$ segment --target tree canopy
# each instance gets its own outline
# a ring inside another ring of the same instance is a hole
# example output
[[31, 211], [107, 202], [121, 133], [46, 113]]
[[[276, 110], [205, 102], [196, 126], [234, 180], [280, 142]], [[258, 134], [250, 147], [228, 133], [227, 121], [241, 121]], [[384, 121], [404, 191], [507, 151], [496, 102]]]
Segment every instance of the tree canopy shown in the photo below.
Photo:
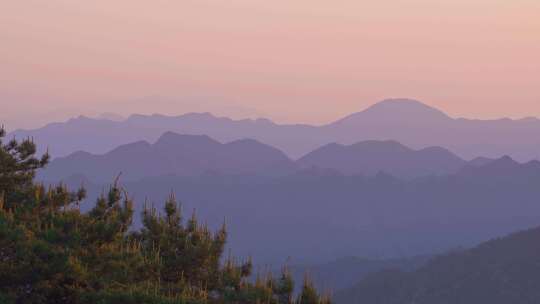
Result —
[[130, 229], [134, 208], [133, 201], [117, 182], [113, 183], [108, 191], [99, 197], [90, 212], [81, 212], [79, 205], [85, 202], [86, 193], [83, 188], [72, 191], [64, 185], [47, 186], [34, 181], [36, 171], [47, 165], [50, 155], [36, 156], [36, 147], [31, 139], [4, 141], [5, 131], [0, 128], [0, 303], [194, 303], [210, 303], [327, 304], [329, 300], [319, 294], [307, 279], [299, 295], [294, 296], [294, 283], [286, 269], [277, 279], [270, 275], [260, 276], [253, 282], [248, 279], [252, 271], [252, 262], [223, 256], [227, 235], [225, 224], [218, 231], [212, 231], [205, 225], [201, 225], [195, 215], [185, 219], [172, 193], [161, 212], [147, 205], [142, 212], [143, 228], [137, 232]]

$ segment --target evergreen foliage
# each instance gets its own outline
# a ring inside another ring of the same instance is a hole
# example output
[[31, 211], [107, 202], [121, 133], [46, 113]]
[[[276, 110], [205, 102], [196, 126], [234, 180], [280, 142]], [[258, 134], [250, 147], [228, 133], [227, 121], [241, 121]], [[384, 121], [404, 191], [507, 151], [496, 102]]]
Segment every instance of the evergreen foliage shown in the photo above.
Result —
[[80, 211], [79, 204], [83, 202], [86, 194], [84, 189], [73, 192], [63, 185], [48, 187], [34, 182], [35, 172], [48, 164], [49, 154], [36, 158], [36, 148], [31, 140], [2, 142], [5, 132], [0, 128], [0, 303], [156, 303], [161, 304], [184, 303], [208, 303], [327, 304], [329, 299], [320, 296], [307, 280], [302, 292], [295, 300], [293, 296], [294, 283], [286, 269], [277, 280], [269, 276], [251, 282], [247, 279], [253, 269], [251, 261], [240, 263], [233, 258], [222, 259], [227, 236], [225, 225], [215, 232], [200, 224], [194, 214], [186, 221], [173, 194], [167, 199], [163, 216], [155, 208], [146, 206], [142, 214], [144, 227], [139, 231], [130, 231], [134, 203], [116, 182], [99, 199], [87, 214]]

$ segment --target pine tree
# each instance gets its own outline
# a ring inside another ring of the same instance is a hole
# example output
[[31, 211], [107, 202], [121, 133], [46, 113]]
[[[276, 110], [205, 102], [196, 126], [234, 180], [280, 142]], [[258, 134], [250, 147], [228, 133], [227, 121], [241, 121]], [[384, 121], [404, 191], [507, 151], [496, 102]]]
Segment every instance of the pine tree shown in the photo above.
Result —
[[302, 290], [297, 301], [297, 304], [322, 304], [321, 299], [308, 276], [307, 275], [304, 279], [304, 283], [302, 289]]
[[34, 182], [36, 171], [48, 164], [49, 156], [35, 157], [36, 149], [32, 140], [25, 140], [20, 143], [15, 140], [2, 144], [5, 132], [0, 130], [0, 303], [102, 303], [153, 303], [170, 304], [174, 303], [211, 304], [244, 303], [286, 304], [301, 303], [325, 303], [311, 286], [305, 286], [300, 298], [295, 301], [292, 296], [294, 283], [286, 270], [277, 281], [270, 276], [252, 283], [248, 280], [252, 269], [251, 260], [239, 264], [234, 258], [222, 259], [227, 235], [225, 224], [217, 232], [211, 232], [206, 225], [200, 225], [195, 213], [185, 222], [179, 205], [172, 193], [165, 203], [163, 216], [155, 208], [146, 206], [142, 214], [144, 228], [139, 231], [130, 231], [133, 213], [133, 202], [115, 180], [107, 193], [100, 196], [91, 210], [83, 214], [78, 207], [85, 200], [86, 192], [83, 188], [71, 193], [63, 184], [49, 187]]
[[24, 198], [28, 195], [31, 190], [36, 170], [44, 167], [49, 162], [49, 155], [47, 152], [40, 158], [35, 157], [36, 147], [32, 140], [28, 138], [19, 143], [17, 140], [13, 139], [6, 143], [2, 142], [6, 134], [4, 127], [0, 127], [0, 194], [7, 203], [18, 201], [24, 204]]

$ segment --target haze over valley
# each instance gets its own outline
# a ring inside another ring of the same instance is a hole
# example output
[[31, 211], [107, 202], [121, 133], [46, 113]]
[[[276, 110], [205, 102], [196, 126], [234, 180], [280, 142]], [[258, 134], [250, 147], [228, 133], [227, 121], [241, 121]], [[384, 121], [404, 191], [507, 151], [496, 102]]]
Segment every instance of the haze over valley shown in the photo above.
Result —
[[13, 131], [10, 135], [20, 138], [31, 137], [40, 145], [42, 151], [48, 146], [55, 157], [65, 156], [78, 151], [100, 154], [108, 152], [120, 145], [142, 140], [153, 143], [164, 133], [170, 131], [185, 135], [206, 135], [220, 142], [228, 142], [243, 139], [254, 139], [281, 150], [294, 160], [326, 144], [335, 143], [349, 145], [368, 140], [393, 140], [414, 149], [421, 149], [433, 146], [439, 146], [448, 149], [460, 157], [469, 160], [479, 157], [497, 158], [507, 155], [523, 162], [539, 158], [539, 141], [535, 135], [540, 131], [540, 122], [537, 118], [482, 120], [452, 118], [440, 111], [418, 101], [406, 99], [392, 99], [379, 102], [360, 112], [354, 113], [328, 124], [319, 126], [298, 124], [280, 125], [266, 119], [251, 119], [235, 120], [224, 117], [217, 117], [209, 113], [192, 113], [179, 116], [153, 115], [132, 115], [127, 119], [119, 121], [103, 119], [95, 119], [82, 116], [63, 122], [52, 123], [38, 129]]
[[[16, 131], [9, 136], [19, 137], [31, 136], [36, 142], [62, 140], [61, 148], [68, 155], [54, 158], [47, 168], [38, 173], [38, 179], [51, 183], [64, 182], [73, 187], [84, 184], [92, 198], [97, 197], [117, 177], [138, 203], [135, 209], [142, 210], [144, 201], [160, 207], [172, 190], [182, 202], [186, 213], [196, 210], [213, 227], [218, 227], [225, 217], [231, 232], [230, 245], [239, 256], [258, 256], [260, 263], [280, 264], [288, 258], [299, 263], [318, 263], [348, 256], [360, 256], [368, 258], [398, 258], [435, 254], [458, 248], [469, 247], [487, 239], [534, 226], [538, 220], [537, 185], [540, 180], [540, 161], [515, 159], [507, 155], [535, 155], [537, 150], [524, 137], [504, 136], [513, 132], [533, 132], [540, 124], [536, 119], [522, 120], [469, 121], [452, 118], [419, 102], [406, 100], [384, 100], [365, 110], [326, 126], [278, 125], [266, 120], [233, 120], [206, 114], [189, 114], [177, 117], [133, 115], [126, 120], [117, 121], [77, 118], [64, 123], [56, 123], [31, 131]], [[434, 136], [436, 132], [457, 132], [456, 128], [469, 129], [469, 138], [459, 138], [460, 151], [486, 151], [486, 154], [473, 154], [467, 159], [444, 147], [457, 145], [454, 137]], [[345, 144], [336, 143], [369, 136], [374, 133], [392, 135], [424, 147], [415, 149], [395, 140], [382, 137]], [[477, 127], [484, 141], [493, 139], [493, 145], [472, 144]], [[130, 141], [101, 154], [95, 151], [107, 150], [106, 141]], [[293, 151], [310, 147], [309, 142], [316, 148], [295, 159]], [[72, 151], [91, 144], [94, 151]], [[284, 151], [265, 143], [264, 139], [278, 144]], [[231, 141], [221, 143], [206, 133]], [[140, 225], [140, 218], [135, 214], [134, 226]], [[523, 140], [523, 146], [515, 145], [516, 140]], [[342, 134], [354, 134], [344, 140]], [[500, 148], [498, 153], [493, 152], [494, 145]], [[255, 238], [262, 241], [255, 246]]]
[[50, 1], [3, 1], [0, 11], [0, 291], [0, 304], [510, 304], [540, 304], [540, 0], [333, 0], [226, 0], [134, 0]]

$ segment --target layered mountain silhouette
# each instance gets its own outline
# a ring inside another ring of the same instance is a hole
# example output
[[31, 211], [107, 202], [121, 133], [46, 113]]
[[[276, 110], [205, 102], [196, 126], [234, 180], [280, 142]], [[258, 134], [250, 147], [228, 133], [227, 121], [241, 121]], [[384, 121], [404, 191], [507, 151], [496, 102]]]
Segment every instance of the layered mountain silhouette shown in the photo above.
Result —
[[178, 116], [150, 115], [133, 115], [122, 121], [89, 118], [82, 116], [63, 123], [53, 123], [39, 129], [14, 131], [10, 134], [19, 138], [33, 137], [40, 147], [49, 145], [54, 156], [65, 156], [77, 151], [85, 151], [96, 154], [103, 154], [119, 145], [142, 140], [154, 142], [164, 133], [168, 131], [184, 134], [207, 135], [221, 142], [228, 142], [245, 138], [252, 138], [273, 146], [285, 152], [289, 157], [296, 159], [323, 145], [333, 142], [349, 145], [360, 141], [373, 140], [394, 140], [415, 149], [421, 149], [432, 146], [439, 146], [447, 148], [466, 160], [482, 156], [496, 159], [506, 154], [520, 161], [528, 161], [540, 157], [540, 140], [536, 137], [540, 130], [540, 120], [533, 118], [514, 120], [507, 119], [491, 120], [454, 119], [440, 111], [414, 100], [400, 99], [390, 99], [378, 103], [361, 112], [353, 114], [329, 124], [320, 126], [300, 125], [278, 125], [266, 119], [256, 119], [234, 120], [226, 118], [216, 117], [208, 113], [195, 113]]
[[207, 136], [195, 135], [182, 135], [167, 131], [153, 145], [145, 141], [140, 141], [120, 146], [105, 154], [96, 155], [85, 152], [77, 152], [65, 157], [55, 159], [38, 177], [48, 180], [61, 180], [77, 174], [85, 175], [92, 182], [101, 182], [112, 181], [117, 174], [122, 173], [125, 180], [136, 180], [145, 177], [166, 175], [189, 176], [199, 176], [204, 174], [282, 176], [295, 173], [302, 174], [313, 174], [316, 170], [327, 174], [333, 170], [336, 174], [373, 176], [382, 173], [388, 174], [398, 178], [410, 179], [432, 175], [446, 175], [455, 173], [463, 167], [478, 165], [479, 161], [470, 164], [445, 149], [436, 146], [415, 151], [394, 141], [367, 141], [348, 146], [337, 144], [329, 144], [309, 153], [297, 161], [292, 161], [281, 151], [253, 140], [244, 139], [223, 144]]
[[123, 180], [137, 180], [147, 177], [167, 175], [182, 176], [199, 176], [205, 174], [225, 174], [229, 175], [242, 174], [247, 174], [267, 176], [288, 174], [294, 170], [294, 164], [284, 153], [272, 147], [260, 143], [254, 140], [240, 140], [224, 144], [218, 142], [206, 136], [184, 135], [166, 132], [153, 144], [143, 141], [123, 145], [103, 155], [95, 155], [85, 152], [77, 152], [66, 157], [56, 159], [37, 177], [48, 180], [61, 180], [74, 175], [83, 175], [92, 181], [104, 183], [113, 181], [116, 176], [121, 173]]
[[357, 127], [363, 124], [378, 124], [382, 125], [386, 124], [390, 125], [395, 124], [408, 124], [411, 126], [418, 125], [447, 123], [453, 119], [441, 111], [415, 100], [405, 99], [388, 99], [375, 104], [361, 112], [352, 114], [329, 125], [334, 128], [345, 127]]
[[[225, 216], [230, 234], [229, 244], [239, 256], [257, 256], [260, 263], [282, 264], [288, 257], [312, 263], [353, 255], [375, 258], [394, 258], [435, 253], [458, 247], [468, 247], [490, 238], [537, 225], [540, 221], [540, 168], [533, 162], [522, 164], [505, 157], [480, 165], [467, 165], [454, 174], [438, 176], [431, 175], [413, 179], [400, 179], [385, 173], [379, 173], [373, 176], [345, 175], [335, 170], [312, 167], [289, 174], [271, 176], [259, 174], [204, 174], [196, 176], [174, 175], [151, 176], [146, 172], [141, 180], [121, 178], [122, 184], [137, 203], [136, 209], [140, 211], [146, 198], [159, 208], [172, 190], [182, 203], [187, 217], [194, 208], [199, 216], [206, 218], [210, 227], [220, 227]], [[80, 175], [63, 180], [77, 188], [83, 181], [90, 195], [89, 202], [99, 195], [117, 173], [116, 169], [108, 171], [111, 177], [103, 176], [106, 181], [99, 183], [90, 182]], [[119, 157], [106, 164], [113, 167], [123, 159]], [[140, 219], [135, 211], [135, 226], [140, 225]], [[82, 203], [81, 208], [89, 208], [88, 203]], [[283, 159], [278, 152], [274, 160]], [[273, 166], [274, 162], [269, 160], [266, 164]], [[229, 149], [214, 143], [218, 147]]]
[[487, 180], [491, 180], [495, 178], [501, 182], [508, 184], [526, 182], [527, 179], [533, 180], [539, 176], [540, 168], [540, 162], [535, 160], [524, 163], [523, 164], [519, 163], [508, 156], [505, 156], [499, 159], [487, 162], [482, 165], [478, 165], [478, 163], [474, 161], [470, 162], [467, 166], [463, 167], [460, 171], [457, 177], [463, 180], [475, 180], [479, 182]]
[[537, 135], [540, 131], [540, 120], [533, 118], [514, 120], [508, 119], [490, 120], [454, 119], [438, 110], [414, 100], [400, 99], [393, 99], [380, 102], [361, 112], [353, 114], [329, 124], [320, 126], [300, 125], [278, 125], [266, 119], [248, 120], [238, 120], [216, 117], [208, 113], [183, 115], [174, 117], [159, 115], [134, 115], [123, 121], [116, 121], [83, 117], [75, 118], [63, 123], [54, 123], [35, 130], [19, 130], [9, 134], [18, 138], [31, 137], [41, 146], [49, 145], [53, 156], [65, 156], [77, 151], [85, 151], [96, 154], [103, 154], [119, 145], [142, 140], [154, 143], [164, 132], [171, 131], [182, 134], [207, 135], [221, 142], [228, 142], [245, 138], [251, 138], [273, 146], [283, 151], [291, 158], [296, 159], [323, 145], [333, 142], [348, 145], [367, 140], [394, 140], [414, 149], [421, 149], [432, 146], [439, 146], [447, 148], [463, 158], [472, 159], [480, 156], [494, 158], [508, 155], [520, 161], [528, 161], [537, 158], [540, 154], [540, 140]]
[[467, 162], [448, 151], [439, 147], [431, 147], [416, 151], [406, 147], [395, 141], [366, 141], [347, 146], [339, 144], [330, 144], [322, 147], [314, 151], [299, 159], [297, 163], [301, 168], [318, 167], [335, 169], [347, 175], [359, 174], [370, 175], [375, 175], [380, 172], [384, 172], [396, 177], [405, 178], [412, 178], [422, 176], [448, 174], [455, 173], [464, 166]]
[[453, 253], [438, 257], [417, 270], [412, 272], [404, 272], [396, 269], [385, 271], [370, 275], [355, 286], [337, 293], [334, 298], [335, 302], [339, 304], [371, 303], [384, 304], [430, 304], [434, 303], [443, 304], [472, 304], [485, 303], [496, 304], [517, 303], [530, 304], [537, 303], [540, 296], [540, 228], [536, 228], [516, 233], [506, 237], [486, 242], [472, 249]]

